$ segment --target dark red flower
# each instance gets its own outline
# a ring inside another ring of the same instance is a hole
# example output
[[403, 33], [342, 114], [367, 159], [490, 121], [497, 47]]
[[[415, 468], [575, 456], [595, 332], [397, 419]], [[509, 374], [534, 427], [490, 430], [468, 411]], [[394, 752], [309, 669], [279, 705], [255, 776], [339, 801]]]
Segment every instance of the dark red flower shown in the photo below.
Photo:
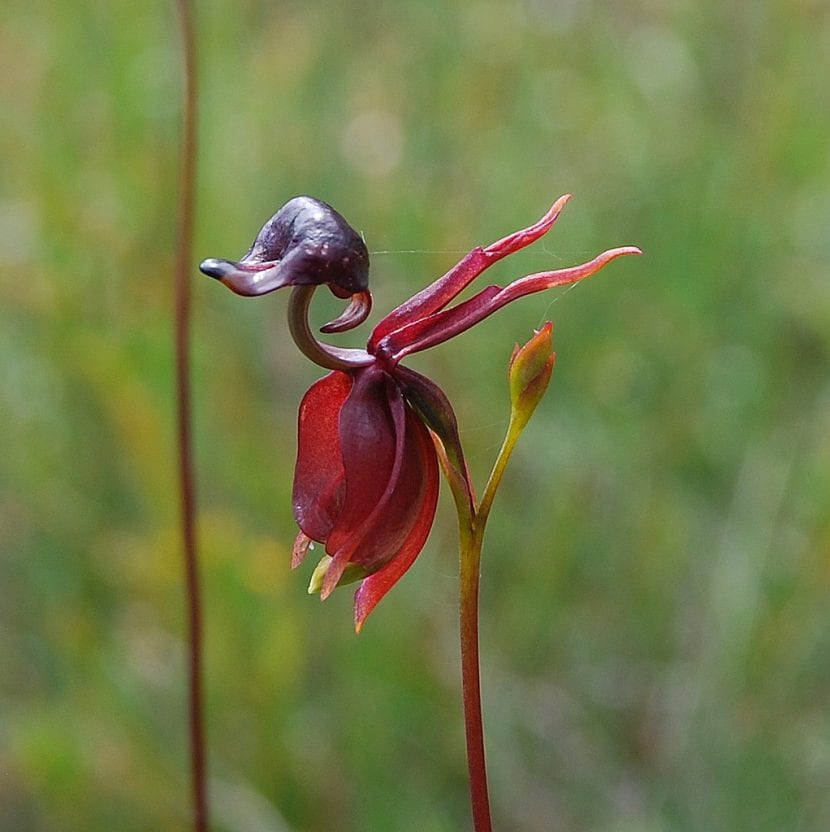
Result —
[[467, 481], [453, 410], [443, 392], [431, 381], [398, 363], [406, 356], [441, 343], [470, 328], [506, 304], [525, 295], [585, 279], [620, 255], [640, 252], [632, 246], [608, 250], [581, 266], [529, 275], [502, 287], [490, 286], [455, 306], [447, 307], [486, 267], [537, 240], [552, 226], [568, 199], [566, 194], [537, 223], [483, 248], [475, 248], [447, 273], [382, 319], [372, 332], [366, 350], [342, 349], [319, 342], [311, 332], [306, 314], [315, 286], [325, 284], [338, 296], [353, 300], [343, 315], [321, 329], [326, 332], [348, 330], [363, 321], [371, 309], [371, 296], [368, 290], [368, 253], [362, 239], [331, 206], [305, 196], [290, 200], [262, 229], [250, 251], [239, 261], [205, 260], [200, 268], [241, 295], [259, 295], [284, 286], [294, 286], [289, 312], [290, 331], [301, 350], [312, 360], [333, 372], [311, 386], [300, 405], [297, 458], [293, 492], [294, 513], [300, 529], [291, 565], [299, 566], [314, 541], [325, 545], [326, 554], [314, 574], [310, 591], [318, 589], [324, 599], [339, 585], [362, 579], [355, 597], [355, 619], [358, 630], [385, 593], [407, 571], [424, 546], [434, 518], [438, 489], [437, 446]]
[[426, 541], [434, 516], [438, 491], [437, 457], [428, 431], [406, 400], [401, 386], [392, 375], [373, 365], [350, 373], [336, 371], [317, 382], [307, 393], [300, 407], [298, 449], [293, 495], [294, 513], [302, 532], [294, 549], [293, 566], [300, 565], [311, 540], [325, 543], [327, 555], [316, 578], [323, 599], [339, 584], [364, 578], [356, 600], [359, 622], [414, 561]]

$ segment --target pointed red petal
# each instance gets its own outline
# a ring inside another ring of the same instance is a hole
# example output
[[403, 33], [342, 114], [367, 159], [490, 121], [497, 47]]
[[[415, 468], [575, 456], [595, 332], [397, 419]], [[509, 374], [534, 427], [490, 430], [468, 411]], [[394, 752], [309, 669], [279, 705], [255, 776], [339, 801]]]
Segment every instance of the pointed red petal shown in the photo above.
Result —
[[557, 199], [545, 215], [533, 225], [513, 233], [487, 247], [486, 251], [489, 256], [494, 257], [493, 262], [528, 246], [547, 233], [556, 221], [567, 203], [571, 198], [571, 194], [565, 194]]
[[641, 253], [637, 247], [623, 247], [606, 251], [584, 264], [566, 269], [529, 275], [513, 282], [503, 288], [496, 285], [488, 287], [466, 301], [403, 327], [385, 337], [378, 346], [378, 350], [396, 362], [408, 355], [439, 344], [470, 328], [508, 303], [526, 295], [552, 288], [573, 284], [596, 273], [613, 260], [623, 255]]
[[349, 552], [344, 549], [336, 553], [331, 560], [325, 573], [320, 591], [320, 600], [326, 600], [337, 586], [345, 570], [349, 563]]
[[377, 325], [371, 334], [367, 348], [370, 353], [374, 353], [377, 346], [386, 336], [411, 322], [429, 315], [441, 309], [452, 300], [490, 265], [495, 261], [488, 257], [485, 251], [479, 247], [471, 251], [447, 273], [384, 317]]
[[366, 619], [382, 598], [412, 565], [425, 544], [432, 526], [436, 508], [438, 492], [438, 467], [435, 453], [429, 433], [414, 413], [407, 409], [407, 444], [417, 458], [421, 473], [421, 487], [407, 536], [398, 550], [384, 567], [363, 581], [355, 594], [354, 607], [356, 632], [360, 631]]
[[311, 539], [300, 530], [295, 540], [292, 550], [291, 568], [296, 569], [302, 564], [312, 543]]
[[341, 453], [339, 433], [340, 412], [352, 387], [352, 376], [339, 372], [334, 372], [315, 383], [305, 395], [299, 409], [298, 448], [293, 490], [293, 505], [295, 517], [304, 535], [314, 540], [325, 541], [339, 515], [343, 498], [343, 484], [344, 472]]
[[567, 193], [558, 199], [543, 217], [530, 227], [518, 231], [489, 245], [484, 249], [477, 247], [471, 251], [447, 273], [383, 318], [372, 332], [368, 346], [369, 351], [374, 353], [376, 347], [383, 338], [401, 327], [439, 311], [451, 301], [489, 266], [506, 256], [530, 245], [546, 233], [553, 225], [570, 197]]

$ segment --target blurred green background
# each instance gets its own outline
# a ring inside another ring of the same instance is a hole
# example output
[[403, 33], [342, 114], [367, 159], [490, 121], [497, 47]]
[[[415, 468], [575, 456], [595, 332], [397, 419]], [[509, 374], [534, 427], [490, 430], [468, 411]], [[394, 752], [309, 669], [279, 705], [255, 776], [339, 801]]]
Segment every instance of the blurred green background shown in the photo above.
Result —
[[[638, 243], [647, 256], [622, 260], [575, 290], [525, 299], [461, 338], [410, 362], [440, 382], [456, 405], [469, 458], [480, 482], [507, 426], [506, 364], [513, 344], [552, 317], [559, 359], [551, 388], [517, 451], [496, 505], [485, 555], [482, 613], [485, 715], [495, 822], [498, 830], [634, 832], [816, 832], [830, 828], [830, 114], [830, 10], [825, 2], [674, 0], [670, 2], [219, 2], [197, 3], [202, 80], [199, 197], [195, 258], [242, 255], [263, 221], [293, 194], [309, 193], [333, 203], [369, 241], [377, 311], [388, 309], [451, 265], [463, 252], [533, 222], [564, 191], [576, 196], [547, 238], [491, 270], [491, 282], [576, 263], [607, 247]], [[0, 828], [5, 832], [188, 829], [182, 581], [177, 525], [170, 309], [180, 106], [180, 61], [175, 14], [167, 4], [11, 2], [0, 11], [0, 166], [0, 413]], [[284, 295], [244, 301], [199, 274], [194, 265], [194, 388], [206, 624], [206, 662], [213, 829], [229, 832], [304, 830], [447, 832], [469, 828], [458, 670], [454, 518], [445, 488], [430, 544], [356, 638], [348, 587], [323, 604], [305, 593], [310, 565], [292, 575], [290, 488], [297, 403], [320, 371], [301, 357], [286, 335]]]

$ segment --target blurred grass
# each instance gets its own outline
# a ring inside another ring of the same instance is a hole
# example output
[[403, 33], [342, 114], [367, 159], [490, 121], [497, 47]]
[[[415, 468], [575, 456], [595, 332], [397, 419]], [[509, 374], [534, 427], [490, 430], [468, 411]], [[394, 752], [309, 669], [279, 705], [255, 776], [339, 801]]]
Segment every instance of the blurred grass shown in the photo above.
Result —
[[[495, 281], [581, 260], [605, 247], [634, 243], [648, 252], [563, 295], [524, 300], [459, 340], [411, 362], [441, 382], [457, 406], [468, 454], [479, 477], [487, 471], [507, 420], [505, 368], [513, 343], [552, 316], [559, 359], [550, 392], [523, 440], [499, 497], [484, 561], [483, 637], [486, 720], [497, 828], [525, 830], [818, 832], [830, 827], [830, 373], [830, 113], [830, 17], [825, 3], [590, 2], [324, 3], [206, 3], [198, 5], [203, 82], [198, 257], [240, 255], [264, 219], [292, 194], [309, 193], [332, 202], [369, 240], [378, 311], [406, 297], [469, 249], [531, 222], [563, 191], [576, 197], [548, 239], [493, 269]], [[182, 612], [171, 413], [171, 249], [177, 154], [179, 69], [172, 13], [167, 7], [10, 2], [1, 10], [0, 367], [4, 438], [0, 464], [0, 830], [183, 830], [187, 828]], [[429, 545], [416, 566], [355, 639], [347, 589], [321, 607], [286, 566], [294, 530], [289, 501], [296, 402], [317, 373], [286, 340], [283, 297], [244, 303], [194, 270], [197, 442], [206, 602], [210, 758], [216, 830], [452, 830], [468, 828], [455, 630], [455, 532], [446, 496]]]

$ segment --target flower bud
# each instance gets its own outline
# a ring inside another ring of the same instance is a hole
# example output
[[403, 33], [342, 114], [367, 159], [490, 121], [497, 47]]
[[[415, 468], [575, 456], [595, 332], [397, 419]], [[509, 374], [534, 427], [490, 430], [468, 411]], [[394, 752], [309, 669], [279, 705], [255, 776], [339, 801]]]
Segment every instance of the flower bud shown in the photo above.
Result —
[[516, 346], [510, 360], [508, 371], [512, 410], [512, 418], [522, 425], [526, 424], [545, 392], [551, 377], [555, 356], [552, 350], [552, 323], [548, 322], [539, 330], [534, 332], [533, 337], [522, 347]]

